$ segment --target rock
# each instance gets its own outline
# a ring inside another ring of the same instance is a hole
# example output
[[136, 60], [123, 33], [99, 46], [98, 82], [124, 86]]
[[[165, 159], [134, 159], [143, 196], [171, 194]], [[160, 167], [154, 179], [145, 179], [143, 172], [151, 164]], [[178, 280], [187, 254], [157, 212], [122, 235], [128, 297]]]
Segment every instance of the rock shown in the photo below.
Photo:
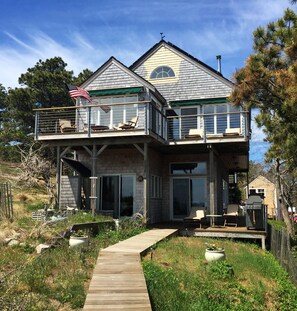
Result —
[[11, 238], [5, 238], [3, 241], [4, 245], [8, 245], [8, 243], [13, 239]]
[[37, 254], [41, 254], [42, 252], [50, 248], [52, 246], [45, 244], [40, 244], [35, 248], [37, 253]]
[[14, 246], [19, 245], [20, 242], [19, 241], [15, 239], [11, 239], [11, 241], [6, 245], [10, 246]]
[[13, 237], [11, 238], [16, 240], [20, 238], [21, 236], [21, 234], [17, 232], [14, 232], [12, 236]]

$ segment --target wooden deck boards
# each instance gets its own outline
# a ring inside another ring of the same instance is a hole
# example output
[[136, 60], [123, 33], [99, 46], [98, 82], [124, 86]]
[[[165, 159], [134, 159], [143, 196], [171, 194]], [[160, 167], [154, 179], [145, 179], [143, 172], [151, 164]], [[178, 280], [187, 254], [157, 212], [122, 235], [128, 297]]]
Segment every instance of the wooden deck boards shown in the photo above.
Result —
[[166, 238], [177, 233], [177, 229], [158, 229], [148, 231], [111, 246], [100, 251], [90, 284], [83, 311], [104, 310], [119, 310], [123, 311], [127, 310], [152, 311], [151, 306], [144, 276], [142, 268], [140, 255], [152, 246]]

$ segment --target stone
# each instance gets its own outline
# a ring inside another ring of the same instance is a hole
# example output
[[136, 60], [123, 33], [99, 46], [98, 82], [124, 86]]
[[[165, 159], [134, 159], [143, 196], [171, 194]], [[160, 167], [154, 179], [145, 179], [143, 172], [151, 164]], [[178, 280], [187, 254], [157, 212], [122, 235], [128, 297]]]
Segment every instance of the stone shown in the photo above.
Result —
[[40, 244], [35, 248], [38, 255], [39, 254], [40, 254], [44, 251], [50, 248], [50, 245], [44, 244]]
[[14, 246], [19, 245], [20, 242], [19, 241], [15, 239], [11, 239], [11, 241], [6, 245], [10, 246]]

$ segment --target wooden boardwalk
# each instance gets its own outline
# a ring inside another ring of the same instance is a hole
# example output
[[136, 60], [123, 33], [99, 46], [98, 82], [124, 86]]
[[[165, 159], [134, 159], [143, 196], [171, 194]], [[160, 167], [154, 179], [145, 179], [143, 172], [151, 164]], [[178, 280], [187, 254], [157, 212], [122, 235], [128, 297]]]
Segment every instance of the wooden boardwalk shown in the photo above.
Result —
[[141, 259], [140, 255], [162, 240], [177, 233], [178, 229], [155, 229], [143, 233], [106, 248], [100, 251], [90, 284], [83, 310], [85, 311], [104, 310], [108, 311], [115, 310], [127, 310], [152, 311], [151, 306], [144, 276], [141, 264]]

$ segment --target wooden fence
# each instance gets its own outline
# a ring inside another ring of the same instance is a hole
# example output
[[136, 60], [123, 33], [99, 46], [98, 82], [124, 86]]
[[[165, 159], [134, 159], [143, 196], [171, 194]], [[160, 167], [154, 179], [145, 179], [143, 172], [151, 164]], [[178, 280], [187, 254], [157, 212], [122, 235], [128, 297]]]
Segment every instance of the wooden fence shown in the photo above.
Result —
[[7, 183], [0, 184], [0, 220], [5, 219], [5, 218], [8, 219], [12, 220], [13, 218], [13, 209], [12, 198], [11, 185], [9, 182], [5, 182]]
[[280, 231], [269, 225], [270, 235], [270, 250], [275, 257], [282, 266], [288, 273], [291, 279], [297, 287], [297, 246], [292, 248], [293, 244], [285, 228]]

